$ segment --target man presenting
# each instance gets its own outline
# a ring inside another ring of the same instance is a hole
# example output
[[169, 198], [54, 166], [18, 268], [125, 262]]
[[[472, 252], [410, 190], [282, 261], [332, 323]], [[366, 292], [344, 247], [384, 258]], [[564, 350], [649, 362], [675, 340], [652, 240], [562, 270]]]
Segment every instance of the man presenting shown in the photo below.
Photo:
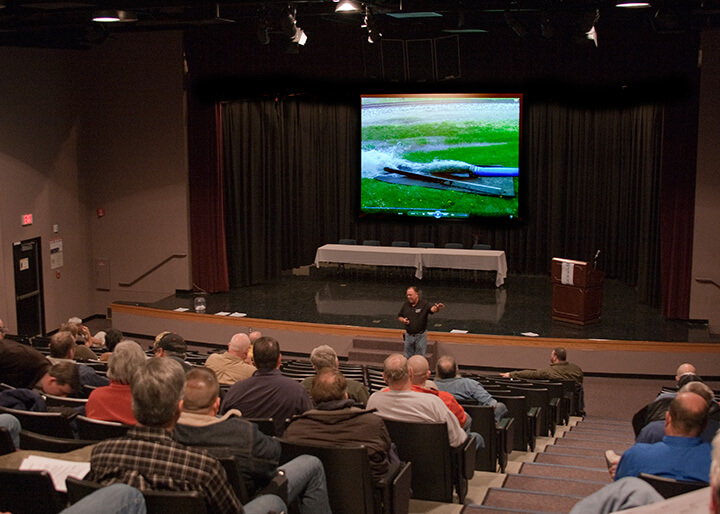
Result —
[[427, 331], [428, 316], [437, 312], [445, 307], [443, 303], [437, 303], [431, 304], [423, 299], [419, 290], [416, 286], [410, 286], [406, 292], [407, 301], [402, 306], [398, 315], [398, 320], [405, 325], [406, 329], [404, 336], [405, 346], [404, 344], [405, 356], [408, 358], [414, 355], [420, 355], [425, 356], [427, 344]]

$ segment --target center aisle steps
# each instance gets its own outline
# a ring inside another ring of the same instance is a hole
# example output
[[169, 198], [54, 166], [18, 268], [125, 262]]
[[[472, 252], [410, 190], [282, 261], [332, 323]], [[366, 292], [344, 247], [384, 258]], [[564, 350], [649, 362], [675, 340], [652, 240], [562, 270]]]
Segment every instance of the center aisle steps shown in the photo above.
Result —
[[467, 505], [462, 509], [463, 514], [504, 513], [511, 514], [552, 513], [567, 514], [577, 502], [612, 482], [603, 453], [609, 449], [619, 454], [628, 449], [634, 442], [634, 436], [630, 422], [588, 417], [573, 419], [574, 425], [557, 428], [554, 439], [548, 439], [548, 444], [535, 454], [529, 453], [520, 455], [521, 462], [516, 462], [516, 473], [507, 474], [499, 487], [489, 487], [480, 505]]

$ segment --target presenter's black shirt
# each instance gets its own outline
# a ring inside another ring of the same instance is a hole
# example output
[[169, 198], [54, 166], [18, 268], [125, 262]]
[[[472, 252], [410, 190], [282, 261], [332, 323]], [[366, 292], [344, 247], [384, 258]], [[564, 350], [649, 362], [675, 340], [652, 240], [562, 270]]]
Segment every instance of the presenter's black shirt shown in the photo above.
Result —
[[405, 317], [410, 321], [409, 325], [406, 325], [406, 330], [409, 334], [414, 335], [423, 332], [427, 329], [428, 317], [432, 313], [431, 310], [432, 305], [427, 301], [420, 299], [414, 307], [407, 301], [404, 302], [398, 315], [398, 317]]

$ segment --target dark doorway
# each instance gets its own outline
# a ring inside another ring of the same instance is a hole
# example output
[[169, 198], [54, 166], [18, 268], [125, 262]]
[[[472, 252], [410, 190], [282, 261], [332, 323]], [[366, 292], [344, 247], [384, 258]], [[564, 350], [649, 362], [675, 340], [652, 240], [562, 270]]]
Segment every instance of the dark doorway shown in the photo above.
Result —
[[19, 335], [30, 336], [45, 335], [45, 324], [41, 253], [41, 239], [40, 237], [13, 243], [13, 254], [17, 323], [17, 330]]

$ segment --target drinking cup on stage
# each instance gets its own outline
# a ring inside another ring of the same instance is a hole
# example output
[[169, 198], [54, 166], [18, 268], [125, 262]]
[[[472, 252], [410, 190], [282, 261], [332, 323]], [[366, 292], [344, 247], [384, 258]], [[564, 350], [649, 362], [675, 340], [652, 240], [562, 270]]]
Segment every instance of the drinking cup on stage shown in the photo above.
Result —
[[203, 297], [197, 297], [195, 298], [194, 299], [194, 308], [196, 312], [201, 313], [205, 313], [206, 309], [206, 299]]

